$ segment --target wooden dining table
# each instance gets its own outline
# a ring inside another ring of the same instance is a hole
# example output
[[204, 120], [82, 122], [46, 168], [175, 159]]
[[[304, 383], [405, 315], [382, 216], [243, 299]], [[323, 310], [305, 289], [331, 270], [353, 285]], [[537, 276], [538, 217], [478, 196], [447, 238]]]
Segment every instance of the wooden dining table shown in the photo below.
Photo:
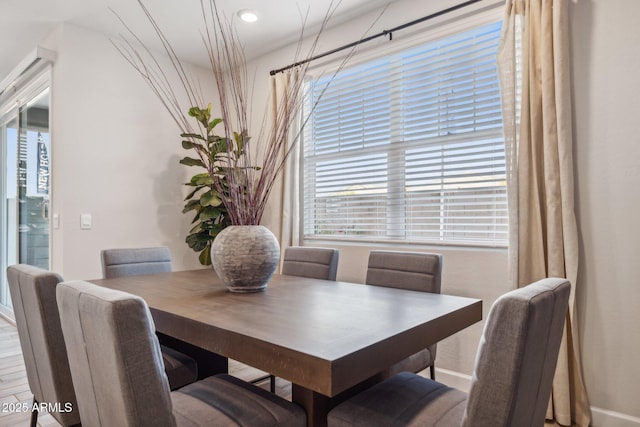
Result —
[[[231, 358], [292, 382], [292, 400], [305, 408], [310, 426], [326, 425], [326, 415], [333, 406], [382, 374], [395, 363], [481, 320], [483, 303], [478, 299], [283, 275], [274, 274], [264, 292], [241, 294], [228, 292], [211, 268], [141, 276], [134, 276], [89, 281], [102, 286], [128, 292], [142, 297], [149, 305], [157, 331], [219, 355], [224, 360]], [[226, 370], [226, 363], [222, 363], [217, 370]]]

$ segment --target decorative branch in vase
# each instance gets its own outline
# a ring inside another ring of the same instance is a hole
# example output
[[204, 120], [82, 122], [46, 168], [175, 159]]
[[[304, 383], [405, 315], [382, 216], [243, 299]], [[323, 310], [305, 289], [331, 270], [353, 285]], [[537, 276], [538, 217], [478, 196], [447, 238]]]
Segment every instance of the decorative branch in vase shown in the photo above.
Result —
[[[260, 225], [270, 195], [278, 178], [295, 146], [308, 117], [301, 117], [305, 100], [305, 76], [321, 35], [340, 3], [332, 0], [316, 34], [310, 40], [306, 55], [301, 58], [305, 23], [303, 21], [294, 61], [302, 63], [287, 75], [287, 82], [271, 102], [277, 106], [270, 121], [264, 116], [257, 138], [253, 139], [249, 136], [250, 123], [248, 113], [251, 104], [245, 55], [233, 23], [223, 17], [214, 0], [201, 0], [200, 4], [203, 24], [202, 37], [217, 90], [219, 117], [213, 117], [211, 104], [206, 103], [171, 44], [143, 2], [137, 0], [162, 44], [170, 64], [167, 71], [163, 68], [162, 63], [118, 15], [130, 36], [111, 41], [121, 54], [134, 68], [157, 96], [181, 130], [183, 148], [190, 150], [197, 156], [181, 159], [182, 164], [205, 167], [213, 188], [226, 210], [225, 217], [233, 227], [211, 230], [211, 238], [215, 237], [211, 252], [213, 264], [218, 274], [232, 291], [253, 291], [263, 289], [278, 265], [280, 253], [277, 240], [270, 231]], [[257, 244], [245, 226], [254, 226], [264, 243]], [[353, 50], [343, 58], [334, 75], [342, 69], [353, 54]], [[258, 261], [259, 268], [253, 263], [262, 251], [268, 259]], [[223, 127], [220, 136], [213, 132], [217, 126]], [[200, 198], [200, 202], [206, 204], [216, 200]], [[254, 273], [262, 273], [263, 277], [253, 280]], [[168, 77], [168, 71], [178, 76], [173, 80]], [[184, 106], [184, 98], [188, 104], [188, 108]], [[318, 103], [316, 99], [310, 110]]]

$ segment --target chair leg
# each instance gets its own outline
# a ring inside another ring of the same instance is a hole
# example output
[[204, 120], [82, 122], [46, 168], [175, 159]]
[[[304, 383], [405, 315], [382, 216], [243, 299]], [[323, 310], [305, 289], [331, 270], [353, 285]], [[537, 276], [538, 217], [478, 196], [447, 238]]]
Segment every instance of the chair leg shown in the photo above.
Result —
[[270, 391], [275, 394], [275, 376], [274, 376], [270, 374], [265, 376], [264, 376], [254, 379], [250, 381], [252, 384], [256, 384], [268, 379], [270, 380]]
[[30, 423], [30, 427], [36, 427], [37, 425], [38, 412], [37, 407], [38, 402], [37, 401], [34, 396], [33, 401], [32, 410]]
[[435, 381], [435, 366], [433, 363], [430, 367], [430, 375], [431, 379]]

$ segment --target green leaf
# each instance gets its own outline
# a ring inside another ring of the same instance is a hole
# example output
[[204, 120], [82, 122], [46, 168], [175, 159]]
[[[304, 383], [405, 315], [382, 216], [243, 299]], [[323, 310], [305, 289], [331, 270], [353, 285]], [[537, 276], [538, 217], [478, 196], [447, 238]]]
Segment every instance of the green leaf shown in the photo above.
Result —
[[211, 238], [215, 238], [223, 229], [227, 227], [227, 224], [223, 222], [224, 223], [215, 223], [208, 227], [209, 231], [209, 235]]
[[182, 213], [187, 213], [195, 209], [199, 209], [198, 210], [201, 208], [200, 201], [198, 200], [190, 200], [190, 201], [186, 203]]
[[185, 157], [179, 161], [179, 163], [188, 166], [198, 166], [205, 167], [204, 163], [199, 159], [192, 158], [188, 157]]
[[207, 173], [206, 175], [199, 177], [197, 181], [196, 182], [204, 187], [209, 187], [207, 188], [213, 189], [213, 187], [214, 183], [212, 178]]
[[197, 241], [192, 244], [189, 244], [189, 247], [196, 252], [201, 251], [205, 248], [206, 248], [206, 244], [205, 242], [201, 242]]
[[193, 149], [202, 152], [202, 151], [206, 151], [204, 146], [201, 144], [196, 143], [192, 141], [187, 140], [183, 140], [182, 143], [182, 147], [185, 149]]
[[207, 109], [203, 109], [199, 107], [191, 107], [188, 111], [189, 116], [196, 118], [196, 120], [203, 124], [206, 127], [208, 124], [210, 117], [211, 112], [210, 109], [210, 105]]
[[216, 145], [215, 149], [212, 149], [213, 152], [218, 153], [224, 153], [226, 154], [228, 150], [228, 140], [225, 138], [221, 138], [216, 142], [213, 143]]
[[192, 185], [201, 185], [197, 182], [204, 176], [208, 176], [208, 173], [200, 173], [192, 176], [189, 183]]
[[210, 252], [210, 244], [209, 244], [204, 248], [206, 249], [202, 250], [199, 256], [199, 260], [201, 264], [202, 265], [211, 265], [212, 263]]
[[201, 140], [206, 141], [206, 138], [201, 135], [193, 133], [183, 133], [179, 135], [183, 138], [190, 138], [197, 139]]
[[216, 127], [219, 124], [223, 122], [223, 119], [219, 118], [212, 119], [208, 126], [208, 129], [209, 131]]
[[212, 239], [207, 233], [196, 233], [188, 235], [185, 240], [189, 247], [196, 251], [201, 251], [209, 244]]
[[210, 206], [217, 207], [221, 205], [222, 204], [222, 200], [218, 197], [218, 194], [214, 191], [212, 190], [202, 194], [200, 198], [200, 204], [203, 206]]
[[[194, 190], [189, 193], [184, 199], [185, 201], [189, 200], [194, 197], [195, 194], [204, 187], [202, 186], [197, 186]], [[187, 185], [192, 186], [192, 184], [188, 183], [184, 185]]]
[[206, 207], [202, 207], [200, 211], [199, 212], [199, 217], [202, 222], [212, 219], [214, 219], [221, 215], [221, 213], [220, 209], [215, 208], [207, 206]]
[[234, 141], [236, 145], [240, 150], [243, 144], [242, 137], [238, 132], [234, 132], [233, 135]]

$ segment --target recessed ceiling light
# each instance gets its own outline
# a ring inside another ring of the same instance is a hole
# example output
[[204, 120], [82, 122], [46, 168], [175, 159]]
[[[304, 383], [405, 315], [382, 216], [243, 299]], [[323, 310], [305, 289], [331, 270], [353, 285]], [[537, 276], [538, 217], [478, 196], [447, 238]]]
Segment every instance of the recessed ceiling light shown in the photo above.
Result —
[[246, 22], [251, 22], [249, 23], [256, 22], [258, 19], [258, 15], [256, 11], [251, 9], [244, 9], [239, 11], [238, 10], [237, 14], [240, 18], [242, 20]]

